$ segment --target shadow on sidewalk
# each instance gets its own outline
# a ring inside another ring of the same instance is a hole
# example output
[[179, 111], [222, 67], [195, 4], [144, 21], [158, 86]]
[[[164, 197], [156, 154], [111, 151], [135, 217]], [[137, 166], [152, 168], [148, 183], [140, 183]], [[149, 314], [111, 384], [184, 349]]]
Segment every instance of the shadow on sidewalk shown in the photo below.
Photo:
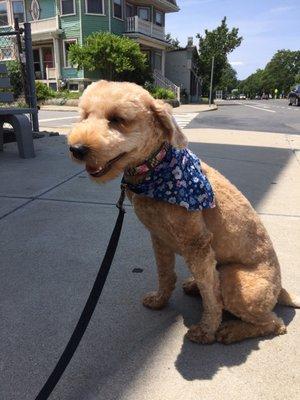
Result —
[[[99, 191], [98, 204], [83, 204], [78, 177], [68, 181], [64, 200], [55, 201], [55, 194], [59, 189], [54, 189], [46, 195], [52, 200], [33, 200], [30, 204], [1, 221], [0, 240], [2, 248], [0, 289], [2, 306], [5, 313], [0, 332], [1, 351], [3, 363], [1, 389], [9, 400], [32, 399], [52, 369], [76, 323], [95, 276], [99, 262], [104, 252], [116, 213], [115, 207], [101, 204], [101, 192], [106, 190], [105, 185]], [[139, 302], [142, 295], [156, 286], [156, 270], [149, 237], [128, 208], [122, 238], [115, 262], [103, 294], [90, 326], [74, 358], [53, 395], [53, 400], [119, 399], [151, 365], [153, 354], [168, 345], [168, 338], [181, 315], [186, 326], [199, 321], [201, 314], [199, 300], [186, 297], [179, 287], [175, 292], [169, 307], [159, 312], [152, 312], [143, 308]], [[211, 165], [215, 167], [241, 189], [255, 207], [261, 202], [293, 155], [288, 149], [268, 148], [214, 144], [191, 143], [191, 149]], [[223, 365], [228, 367], [243, 364], [251, 352], [259, 349], [259, 340], [255, 339], [228, 346], [219, 345], [201, 346], [184, 341], [175, 365], [182, 377], [189, 381], [197, 379], [211, 379]], [[12, 185], [15, 180], [27, 190], [26, 176], [21, 179], [23, 172], [23, 161], [17, 161], [7, 184]], [[294, 309], [278, 308], [278, 313], [288, 325], [295, 315]], [[95, 190], [92, 183], [84, 186], [85, 198], [89, 200], [94, 198]], [[178, 271], [178, 285], [189, 274], [180, 260]], [[119, 196], [119, 185], [117, 181], [110, 194], [112, 204]], [[31, 165], [36, 168], [44, 154], [42, 148]], [[133, 267], [142, 267], [144, 271], [140, 274], [132, 274]], [[47, 169], [39, 171], [41, 179], [51, 170], [47, 163]], [[5, 166], [9, 168], [9, 157]]]
[[[261, 341], [272, 340], [272, 336], [267, 337], [251, 339], [229, 345], [224, 345], [217, 343], [210, 345], [198, 345], [189, 341], [188, 339], [184, 338], [181, 350], [178, 356], [175, 364], [176, 368], [183, 378], [189, 381], [198, 380], [209, 380], [223, 367], [233, 367], [244, 363], [252, 352], [259, 350], [259, 344]], [[283, 319], [284, 323], [287, 325], [292, 321], [295, 315], [295, 310], [287, 307], [277, 306], [275, 308], [276, 314]], [[196, 306], [183, 312], [184, 320], [186, 327], [199, 322], [200, 318], [200, 312], [195, 314]]]

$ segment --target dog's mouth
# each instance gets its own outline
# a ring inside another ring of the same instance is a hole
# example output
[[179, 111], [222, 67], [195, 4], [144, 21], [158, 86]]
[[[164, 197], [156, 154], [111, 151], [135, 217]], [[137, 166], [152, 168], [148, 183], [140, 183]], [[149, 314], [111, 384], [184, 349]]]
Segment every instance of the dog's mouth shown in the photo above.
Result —
[[114, 158], [108, 161], [105, 165], [101, 167], [97, 166], [93, 166], [88, 164], [86, 164], [86, 171], [93, 177], [100, 177], [106, 174], [116, 162], [120, 160], [126, 154], [125, 152], [120, 154]]

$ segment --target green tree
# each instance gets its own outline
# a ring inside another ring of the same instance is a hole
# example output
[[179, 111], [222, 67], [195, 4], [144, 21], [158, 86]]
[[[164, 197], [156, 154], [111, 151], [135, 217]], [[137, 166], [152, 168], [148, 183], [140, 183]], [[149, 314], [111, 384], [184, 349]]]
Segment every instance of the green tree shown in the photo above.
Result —
[[300, 84], [300, 73], [299, 73], [295, 76], [294, 83], [296, 84]]
[[89, 71], [98, 71], [101, 78], [112, 80], [122, 80], [133, 81], [139, 83], [144, 83], [149, 77], [149, 68], [146, 55], [142, 53], [138, 44], [131, 39], [106, 32], [97, 32], [87, 37], [83, 45], [77, 44], [70, 46], [69, 57], [70, 62], [79, 69], [85, 68]]
[[181, 48], [180, 43], [177, 37], [176, 39], [172, 38], [172, 37], [170, 33], [167, 33], [165, 37], [166, 42], [169, 44], [172, 50], [180, 49]]
[[226, 17], [224, 17], [220, 25], [215, 29], [211, 31], [205, 30], [204, 37], [199, 34], [197, 36], [199, 39], [199, 68], [203, 81], [203, 92], [208, 94], [211, 68], [212, 57], [214, 56], [215, 60], [214, 65], [214, 87], [219, 86], [223, 72], [228, 64], [227, 56], [230, 53], [241, 44], [242, 38], [239, 34], [239, 29], [235, 28], [229, 29], [227, 25]]
[[228, 93], [230, 92], [238, 86], [237, 73], [232, 67], [228, 62], [223, 70], [219, 83], [215, 88], [217, 90], [222, 90]]
[[250, 76], [243, 80], [239, 83], [239, 90], [241, 93], [245, 93], [248, 97], [253, 98], [257, 95], [262, 95], [262, 93], [267, 92], [267, 90], [265, 86], [264, 77], [264, 70], [260, 69], [259, 69], [254, 73], [250, 75]]
[[263, 82], [266, 89], [269, 93], [273, 93], [276, 88], [281, 92], [288, 93], [291, 87], [295, 82], [296, 75], [300, 73], [300, 51], [280, 50], [275, 53], [270, 62], [266, 66], [264, 71]]

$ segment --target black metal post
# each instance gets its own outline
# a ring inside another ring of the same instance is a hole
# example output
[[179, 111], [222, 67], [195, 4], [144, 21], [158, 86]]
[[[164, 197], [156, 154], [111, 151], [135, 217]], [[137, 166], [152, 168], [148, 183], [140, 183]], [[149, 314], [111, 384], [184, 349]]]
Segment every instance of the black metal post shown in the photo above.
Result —
[[30, 107], [34, 109], [34, 111], [32, 114], [32, 123], [34, 132], [39, 132], [38, 110], [35, 86], [35, 80], [34, 69], [33, 56], [32, 45], [31, 32], [31, 28], [30, 23], [26, 22], [28, 23], [24, 23], [24, 27], [25, 37], [24, 36], [25, 44], [26, 67], [29, 86], [29, 91]]

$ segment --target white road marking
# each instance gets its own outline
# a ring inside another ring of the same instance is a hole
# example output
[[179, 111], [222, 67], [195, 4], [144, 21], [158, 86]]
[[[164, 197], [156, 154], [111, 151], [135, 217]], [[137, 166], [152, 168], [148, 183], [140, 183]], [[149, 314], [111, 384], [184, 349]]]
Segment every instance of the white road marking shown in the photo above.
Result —
[[257, 109], [269, 112], [276, 113], [276, 111], [265, 108], [255, 106], [251, 105], [250, 105], [239, 103], [240, 104], [245, 105], [243, 106]]
[[197, 113], [184, 113], [182, 114], [174, 114], [176, 121], [180, 128], [184, 128], [199, 114]]
[[76, 115], [75, 115], [73, 116], [65, 117], [53, 118], [45, 119], [41, 119], [38, 121], [43, 122], [48, 122], [61, 120], [70, 119], [77, 119], [81, 117]]

